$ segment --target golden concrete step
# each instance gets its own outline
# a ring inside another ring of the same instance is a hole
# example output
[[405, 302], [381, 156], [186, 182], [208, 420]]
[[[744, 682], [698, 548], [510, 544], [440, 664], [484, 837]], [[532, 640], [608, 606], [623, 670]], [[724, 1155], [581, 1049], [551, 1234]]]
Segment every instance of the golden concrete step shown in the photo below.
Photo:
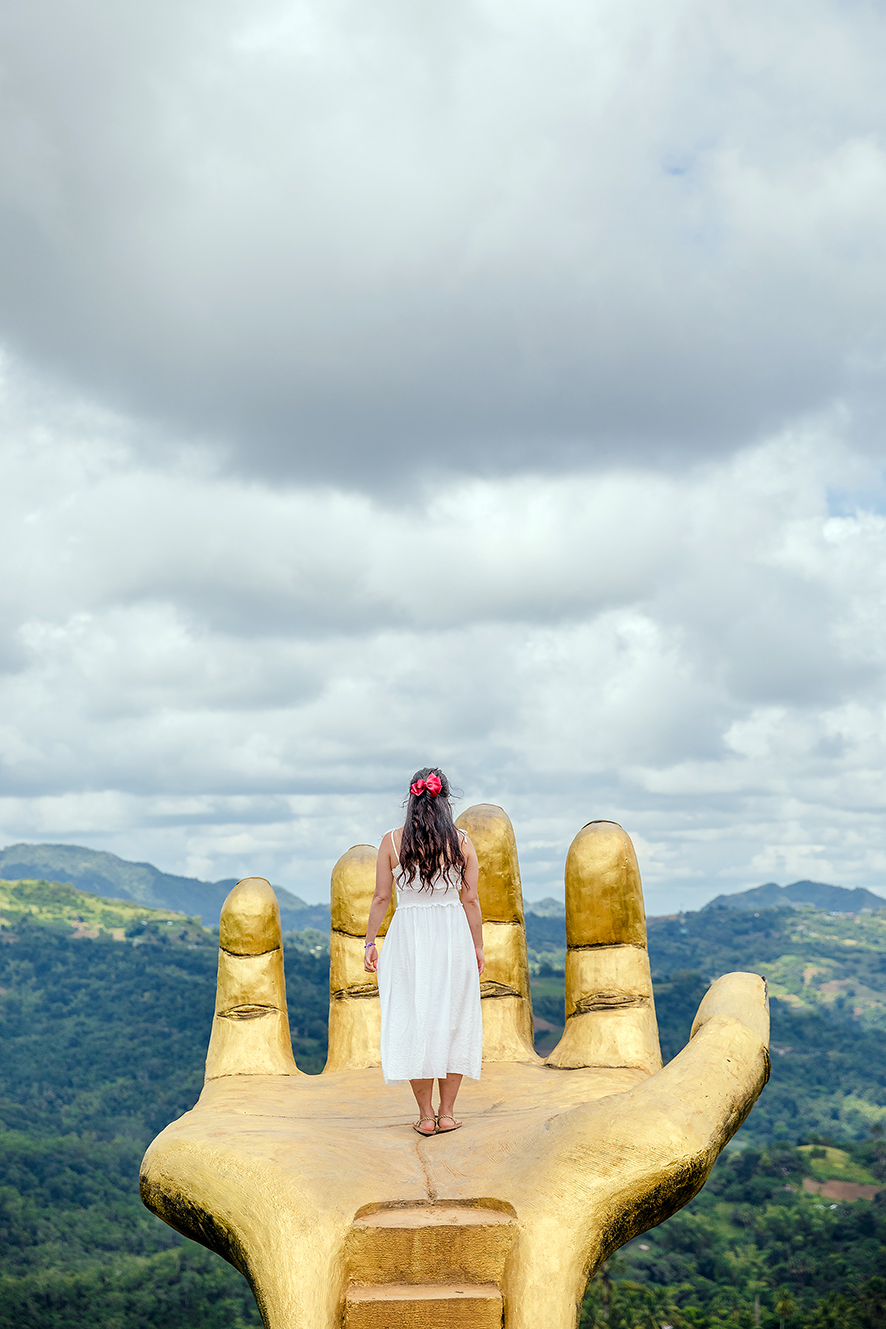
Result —
[[345, 1302], [344, 1329], [502, 1329], [503, 1303], [499, 1288], [493, 1283], [425, 1284], [386, 1283], [382, 1285], [350, 1287]]
[[480, 1204], [432, 1203], [417, 1205], [381, 1207], [357, 1214], [346, 1240], [346, 1254], [350, 1284], [473, 1284], [501, 1283], [506, 1260], [516, 1238], [516, 1221], [512, 1210]]

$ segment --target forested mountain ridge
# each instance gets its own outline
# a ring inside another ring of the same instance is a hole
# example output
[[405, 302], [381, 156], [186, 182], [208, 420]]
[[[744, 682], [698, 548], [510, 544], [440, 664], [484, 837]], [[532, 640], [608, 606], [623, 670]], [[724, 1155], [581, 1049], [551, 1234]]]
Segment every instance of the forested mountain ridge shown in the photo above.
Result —
[[[0, 877], [6, 880], [39, 879], [67, 883], [85, 892], [105, 897], [128, 900], [153, 908], [171, 910], [201, 919], [208, 926], [216, 926], [224, 899], [236, 882], [234, 878], [211, 882], [162, 872], [151, 864], [126, 861], [111, 853], [65, 844], [30, 844], [20, 843], [0, 849]], [[284, 888], [275, 885], [284, 928], [298, 929], [313, 926], [328, 927], [328, 910], [321, 906], [311, 906]]]
[[[58, 883], [36, 882], [8, 890], [0, 924], [0, 1329], [257, 1329], [261, 1321], [245, 1280], [220, 1259], [178, 1236], [142, 1206], [138, 1192], [138, 1166], [149, 1139], [194, 1104], [200, 1090], [213, 1009], [217, 960], [217, 935], [180, 916], [86, 896], [95, 911], [84, 930], [73, 925], [84, 894]], [[294, 1050], [301, 1069], [317, 1073], [325, 1061], [328, 973], [326, 957], [314, 955], [316, 933], [290, 940], [286, 952], [287, 993]]]
[[[108, 898], [128, 900], [153, 908], [170, 910], [200, 919], [206, 926], [216, 927], [223, 900], [235, 882], [234, 878], [210, 882], [163, 872], [150, 863], [126, 861], [111, 853], [68, 844], [19, 843], [0, 850], [0, 878], [7, 880], [41, 880], [65, 882], [85, 892]], [[752, 910], [807, 904], [826, 910], [845, 912], [886, 909], [886, 899], [860, 888], [853, 889], [802, 880], [783, 887], [770, 883], [713, 899], [705, 908]], [[565, 908], [562, 902], [549, 898], [537, 901], [525, 900], [530, 946], [542, 942], [565, 946]], [[281, 886], [275, 886], [284, 929], [299, 930], [310, 927], [326, 931], [329, 925], [328, 905], [310, 905]]]
[[[0, 935], [0, 1329], [161, 1329], [243, 1329], [260, 1323], [246, 1284], [225, 1262], [180, 1239], [139, 1205], [136, 1180], [142, 1149], [159, 1129], [191, 1106], [198, 1095], [213, 1006], [217, 937], [193, 921], [39, 882], [6, 889]], [[882, 919], [836, 919], [819, 911], [786, 909], [758, 912], [714, 911], [649, 922], [662, 1046], [667, 1059], [685, 1044], [695, 1010], [709, 979], [731, 967], [785, 974], [773, 982], [773, 1075], [770, 1085], [702, 1192], [682, 1213], [618, 1253], [588, 1291], [582, 1324], [618, 1329], [665, 1323], [702, 1329], [754, 1326], [756, 1297], [762, 1329], [777, 1329], [785, 1304], [793, 1305], [785, 1329], [877, 1329], [885, 1323], [877, 1276], [886, 1262], [886, 1195], [845, 1205], [805, 1191], [804, 1184], [839, 1176], [872, 1188], [886, 1180], [886, 1156], [878, 1130], [886, 1118], [886, 1065], [879, 1016], [844, 985], [856, 975], [876, 994], [883, 948]], [[303, 1071], [316, 1072], [325, 1059], [329, 956], [317, 932], [286, 937], [287, 996], [296, 1058]], [[536, 1012], [562, 1024], [563, 981], [556, 950], [533, 956]], [[80, 924], [77, 917], [87, 906], [96, 912]]]
[[95, 938], [104, 934], [121, 941], [135, 936], [138, 930], [147, 924], [174, 929], [173, 935], [183, 939], [202, 936], [204, 930], [198, 918], [189, 918], [179, 912], [154, 908], [126, 900], [110, 900], [60, 882], [41, 880], [7, 881], [0, 878], [0, 927], [15, 931], [15, 926], [27, 917], [37, 923], [70, 927], [73, 936]]
[[866, 910], [875, 912], [886, 908], [886, 898], [863, 888], [847, 888], [814, 881], [802, 880], [782, 887], [772, 882], [732, 894], [721, 894], [705, 905], [705, 909], [729, 908], [750, 910], [808, 905], [828, 911], [859, 913]]

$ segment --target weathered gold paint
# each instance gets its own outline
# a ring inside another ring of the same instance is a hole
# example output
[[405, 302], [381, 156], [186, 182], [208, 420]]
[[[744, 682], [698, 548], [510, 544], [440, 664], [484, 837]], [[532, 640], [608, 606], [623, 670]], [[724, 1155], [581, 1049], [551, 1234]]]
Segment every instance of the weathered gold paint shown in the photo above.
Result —
[[388, 1285], [381, 1289], [356, 1287], [348, 1291], [344, 1320], [344, 1329], [433, 1329], [501, 1329], [503, 1307], [501, 1293], [497, 1286], [489, 1284], [457, 1285]]
[[[375, 886], [377, 851], [370, 845], [359, 845], [351, 848], [340, 858], [333, 869], [331, 887], [330, 994], [328, 1054], [326, 1071], [369, 1068], [380, 1065], [380, 1011], [376, 976], [364, 969], [364, 943], [369, 910]], [[396, 888], [390, 906], [378, 931], [379, 954], [396, 906]]]
[[[330, 955], [330, 996], [354, 992], [361, 992], [368, 987], [373, 988], [377, 994], [377, 979], [375, 974], [366, 971], [364, 961], [365, 953], [363, 939], [349, 937], [339, 934], [336, 938], [336, 944]], [[377, 945], [380, 953], [384, 941], [378, 941]]]
[[477, 853], [480, 866], [479, 889], [484, 921], [524, 924], [522, 893], [516, 842], [511, 822], [502, 808], [491, 804], [479, 804], [468, 809], [456, 820], [456, 825], [469, 836]]
[[482, 804], [470, 808], [457, 819], [457, 826], [468, 834], [477, 853], [480, 866], [479, 891], [482, 915], [485, 968], [482, 985], [484, 1033], [483, 1062], [521, 1060], [538, 1061], [534, 1046], [532, 1006], [526, 948], [522, 889], [515, 836], [511, 822], [505, 811], [496, 805]]
[[605, 1010], [615, 1006], [633, 1007], [638, 1003], [650, 1005], [653, 995], [647, 949], [633, 946], [568, 949], [566, 960], [566, 994], [565, 1013], [568, 1018], [576, 1011]]
[[[689, 1045], [665, 1069], [649, 1074], [657, 1044], [652, 1002], [631, 1003], [648, 990], [636, 928], [639, 885], [621, 829], [611, 825], [586, 849], [586, 827], [571, 850], [567, 887], [572, 1015], [548, 1065], [526, 1058], [521, 1036], [525, 996], [489, 995], [483, 1013], [500, 1012], [492, 1041], [513, 1038], [514, 1060], [486, 1063], [480, 1082], [465, 1081], [458, 1105], [465, 1127], [453, 1134], [422, 1139], [409, 1129], [416, 1112], [408, 1086], [385, 1087], [378, 1067], [359, 1067], [372, 1050], [363, 1011], [379, 1011], [377, 998], [356, 996], [354, 983], [332, 998], [338, 1064], [319, 1076], [300, 1075], [281, 1053], [282, 962], [278, 913], [267, 883], [252, 879], [232, 891], [220, 935], [252, 969], [234, 968], [229, 950], [220, 955], [219, 994], [204, 1090], [196, 1107], [165, 1130], [148, 1149], [141, 1172], [144, 1202], [174, 1227], [224, 1255], [249, 1278], [268, 1329], [484, 1329], [504, 1321], [504, 1329], [573, 1329], [586, 1278], [610, 1252], [680, 1208], [701, 1187], [720, 1150], [750, 1110], [768, 1076], [766, 984], [754, 974], [733, 974], [717, 980], [701, 1004]], [[353, 859], [333, 882], [333, 918], [353, 928], [357, 915], [339, 896], [355, 886]], [[499, 985], [520, 994], [525, 963], [517, 955], [514, 973], [499, 967]], [[514, 912], [515, 854], [499, 893]], [[603, 941], [588, 900], [602, 900]], [[491, 861], [507, 860], [495, 832]], [[484, 808], [474, 824], [502, 824]], [[347, 956], [336, 970], [347, 978], [354, 972]], [[618, 881], [631, 898], [618, 910]], [[368, 910], [367, 881], [355, 874]]]
[[[365, 939], [369, 910], [375, 887], [375, 878], [377, 851], [372, 845], [358, 845], [349, 849], [338, 861], [333, 869], [331, 885], [331, 927], [333, 931], [360, 938], [361, 944]], [[391, 904], [378, 930], [378, 936], [384, 936], [392, 918], [396, 904], [396, 889], [394, 889]]]
[[593, 945], [629, 944], [646, 947], [646, 924], [639, 868], [632, 842], [622, 828], [614, 822], [598, 821], [587, 824], [574, 838], [567, 857], [566, 870], [566, 892], [571, 905], [567, 912], [567, 944], [571, 947]]
[[374, 1208], [356, 1217], [346, 1240], [345, 1254], [352, 1284], [374, 1286], [402, 1282], [410, 1284], [455, 1284], [500, 1283], [518, 1232], [514, 1212], [494, 1206], [431, 1204]]
[[652, 1073], [661, 1068], [661, 1062], [647, 949], [634, 946], [607, 946], [568, 950], [566, 960], [566, 1023], [563, 1038], [547, 1060], [549, 1065], [565, 1068], [588, 1066], [635, 1066]]
[[631, 839], [621, 827], [610, 821], [596, 821], [584, 826], [572, 841], [566, 862], [567, 950], [565, 981], [565, 1011], [567, 1018], [563, 1038], [547, 1059], [547, 1065], [564, 1069], [608, 1065], [636, 1066], [653, 1074], [662, 1067], [646, 938], [646, 924], [639, 868]]
[[221, 921], [216, 1006], [206, 1063], [205, 1077], [237, 1074], [300, 1074], [293, 1057], [285, 993], [279, 907], [271, 885], [263, 878], [247, 878], [236, 885], [225, 900]]

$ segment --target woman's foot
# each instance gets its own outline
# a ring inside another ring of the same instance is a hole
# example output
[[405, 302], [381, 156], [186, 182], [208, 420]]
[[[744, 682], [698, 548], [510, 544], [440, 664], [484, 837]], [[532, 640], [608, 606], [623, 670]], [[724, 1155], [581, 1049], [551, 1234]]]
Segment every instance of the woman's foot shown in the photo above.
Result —
[[[451, 1114], [440, 1114], [437, 1118], [437, 1133], [449, 1133], [460, 1128], [463, 1124], [463, 1122], [454, 1118]], [[445, 1126], [440, 1123], [447, 1122], [451, 1124]]]
[[[421, 1116], [417, 1122], [413, 1123], [413, 1129], [419, 1134], [426, 1137], [433, 1136], [437, 1130], [437, 1119], [433, 1116]], [[429, 1124], [430, 1129], [425, 1129], [425, 1124]]]

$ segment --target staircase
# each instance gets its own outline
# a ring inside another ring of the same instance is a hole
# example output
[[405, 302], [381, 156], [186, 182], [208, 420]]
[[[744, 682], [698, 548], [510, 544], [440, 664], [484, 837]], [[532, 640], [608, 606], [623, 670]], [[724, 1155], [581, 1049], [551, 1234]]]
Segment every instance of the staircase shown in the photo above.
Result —
[[356, 1216], [345, 1245], [351, 1283], [345, 1297], [344, 1329], [503, 1329], [503, 1305], [501, 1284], [505, 1263], [516, 1236], [516, 1223], [512, 1210], [469, 1202], [381, 1207]]

